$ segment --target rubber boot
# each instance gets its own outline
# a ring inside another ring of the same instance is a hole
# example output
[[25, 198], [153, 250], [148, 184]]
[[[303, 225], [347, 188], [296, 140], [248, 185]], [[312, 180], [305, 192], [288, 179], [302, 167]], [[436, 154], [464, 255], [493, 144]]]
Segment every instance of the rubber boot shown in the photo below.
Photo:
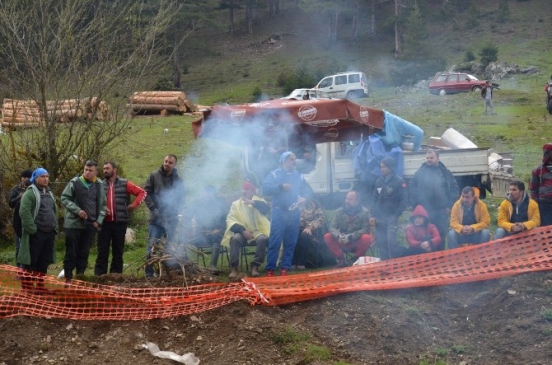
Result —
[[258, 270], [258, 266], [254, 265], [251, 265], [251, 276], [254, 277], [259, 277], [260, 275], [259, 271]]

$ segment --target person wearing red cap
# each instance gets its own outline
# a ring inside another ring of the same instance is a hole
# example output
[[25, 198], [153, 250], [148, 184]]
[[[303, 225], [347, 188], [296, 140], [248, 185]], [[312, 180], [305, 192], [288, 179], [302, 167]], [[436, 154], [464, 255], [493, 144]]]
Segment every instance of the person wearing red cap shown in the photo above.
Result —
[[552, 225], [552, 143], [548, 143], [543, 146], [543, 154], [542, 163], [537, 166], [532, 172], [532, 177], [530, 183], [530, 197], [538, 203], [541, 221], [541, 226]]
[[226, 230], [221, 245], [230, 248], [230, 260], [229, 265], [231, 269], [229, 277], [232, 281], [240, 277], [238, 271], [240, 251], [243, 246], [249, 244], [255, 244], [256, 248], [255, 256], [251, 266], [251, 276], [256, 277], [260, 276], [258, 268], [264, 263], [268, 242], [268, 236], [270, 232], [270, 222], [266, 216], [270, 208], [266, 201], [256, 195], [256, 186], [246, 180], [242, 187], [242, 196], [237, 200], [232, 203], [231, 207], [226, 219]]

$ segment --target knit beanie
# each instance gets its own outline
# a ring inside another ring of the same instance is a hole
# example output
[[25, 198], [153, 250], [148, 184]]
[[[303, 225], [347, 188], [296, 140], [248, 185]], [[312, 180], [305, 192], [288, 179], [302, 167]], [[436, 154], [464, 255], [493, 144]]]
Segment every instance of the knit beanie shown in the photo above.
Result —
[[390, 157], [385, 157], [380, 163], [384, 164], [387, 168], [394, 172], [395, 172], [396, 167], [396, 163], [394, 159]]

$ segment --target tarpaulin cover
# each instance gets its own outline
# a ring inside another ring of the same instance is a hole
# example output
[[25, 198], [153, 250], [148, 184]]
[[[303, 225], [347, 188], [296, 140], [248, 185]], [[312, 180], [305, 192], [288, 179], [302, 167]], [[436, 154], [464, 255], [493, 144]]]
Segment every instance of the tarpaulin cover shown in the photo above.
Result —
[[196, 137], [200, 136], [218, 139], [238, 144], [243, 144], [244, 131], [253, 138], [262, 137], [268, 130], [269, 134], [279, 130], [304, 133], [308, 133], [314, 143], [333, 141], [342, 141], [357, 140], [362, 133], [366, 136], [384, 128], [384, 122], [383, 111], [357, 104], [348, 100], [332, 99], [290, 100], [276, 99], [255, 103], [236, 105], [218, 105], [213, 107], [212, 111], [204, 112], [204, 118], [194, 121], [192, 125]]

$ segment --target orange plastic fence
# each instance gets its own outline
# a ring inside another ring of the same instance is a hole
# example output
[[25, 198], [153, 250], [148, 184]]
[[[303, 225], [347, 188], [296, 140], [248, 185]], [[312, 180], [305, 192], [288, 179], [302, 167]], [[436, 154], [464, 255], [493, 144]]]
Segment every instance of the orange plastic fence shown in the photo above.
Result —
[[169, 317], [199, 313], [244, 299], [252, 304], [273, 306], [325, 297], [345, 292], [431, 286], [477, 281], [536, 271], [552, 270], [552, 226], [539, 228], [511, 237], [481, 245], [385, 261], [367, 265], [271, 278], [247, 278], [239, 283], [225, 283], [166, 288], [132, 288], [94, 284], [76, 281], [68, 285], [52, 276], [39, 277], [26, 275], [13, 266], [0, 266], [0, 318], [23, 315], [50, 318], [65, 318], [85, 320], [137, 320]]

